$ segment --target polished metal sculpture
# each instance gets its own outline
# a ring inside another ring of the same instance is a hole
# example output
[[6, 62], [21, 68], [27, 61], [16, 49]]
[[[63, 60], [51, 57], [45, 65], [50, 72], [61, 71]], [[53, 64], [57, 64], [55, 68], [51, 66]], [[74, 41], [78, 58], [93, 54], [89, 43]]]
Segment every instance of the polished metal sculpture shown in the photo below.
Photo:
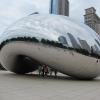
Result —
[[100, 54], [100, 36], [87, 26], [83, 24], [79, 23], [77, 23], [73, 20], [64, 16], [56, 15], [48, 15], [36, 14], [32, 14], [28, 16], [24, 18], [23, 18], [12, 25], [0, 36], [0, 61], [3, 67], [15, 73], [20, 74], [24, 74], [33, 71], [35, 71], [40, 65], [45, 64], [51, 67], [56, 69], [60, 72], [73, 77], [81, 79], [92, 79], [100, 75], [100, 60], [99, 62]]

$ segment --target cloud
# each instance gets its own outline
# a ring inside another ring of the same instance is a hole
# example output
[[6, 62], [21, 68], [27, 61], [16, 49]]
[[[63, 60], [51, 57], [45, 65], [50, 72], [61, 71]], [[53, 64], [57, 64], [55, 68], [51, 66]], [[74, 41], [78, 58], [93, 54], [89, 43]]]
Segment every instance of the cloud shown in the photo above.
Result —
[[0, 23], [1, 29], [0, 27], [0, 32], [1, 32], [9, 25], [15, 21], [32, 13], [37, 11], [41, 13], [48, 13], [49, 4], [49, 0], [35, 0], [37, 1], [33, 0], [0, 0], [0, 22], [3, 22], [1, 23]]
[[84, 17], [83, 16], [85, 13], [85, 9], [91, 7], [95, 7], [97, 10], [97, 14], [100, 15], [99, 11], [100, 13], [99, 0], [69, 0], [70, 2], [70, 17], [80, 22], [84, 22]]
[[[0, 0], [0, 32], [3, 32], [4, 29], [17, 20], [30, 14], [37, 11], [40, 13], [49, 13], [49, 6], [50, 0]], [[69, 0], [70, 4], [70, 17], [80, 22], [83, 22], [83, 16], [85, 12], [84, 13], [84, 9], [88, 8], [89, 7], [93, 6], [97, 9], [97, 13], [100, 14], [99, 0]]]

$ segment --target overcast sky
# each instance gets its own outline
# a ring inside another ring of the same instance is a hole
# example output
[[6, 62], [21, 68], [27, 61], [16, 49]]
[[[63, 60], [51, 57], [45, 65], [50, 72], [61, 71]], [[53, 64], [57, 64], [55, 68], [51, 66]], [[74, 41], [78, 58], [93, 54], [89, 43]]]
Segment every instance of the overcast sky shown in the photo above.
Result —
[[[6, 28], [11, 24], [17, 20], [30, 14], [37, 11], [40, 13], [49, 13], [49, 10], [50, 0], [0, 0], [0, 32], [3, 32], [5, 28]], [[76, 21], [83, 22], [84, 22], [83, 16], [85, 12], [84, 13], [84, 9], [85, 9], [92, 6], [96, 8], [97, 9], [97, 13], [100, 17], [100, 0], [69, 0], [70, 4], [70, 17], [76, 20]]]

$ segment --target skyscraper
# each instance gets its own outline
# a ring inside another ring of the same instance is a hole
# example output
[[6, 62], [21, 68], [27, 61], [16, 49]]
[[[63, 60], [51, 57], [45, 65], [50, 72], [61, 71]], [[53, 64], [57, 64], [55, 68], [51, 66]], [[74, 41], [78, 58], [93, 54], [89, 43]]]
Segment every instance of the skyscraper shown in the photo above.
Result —
[[96, 13], [96, 9], [93, 7], [86, 9], [85, 10], [84, 20], [85, 24], [86, 24], [100, 35], [100, 18]]
[[51, 0], [50, 7], [50, 12], [51, 14], [55, 14], [62, 15], [69, 16], [69, 1], [67, 0]]

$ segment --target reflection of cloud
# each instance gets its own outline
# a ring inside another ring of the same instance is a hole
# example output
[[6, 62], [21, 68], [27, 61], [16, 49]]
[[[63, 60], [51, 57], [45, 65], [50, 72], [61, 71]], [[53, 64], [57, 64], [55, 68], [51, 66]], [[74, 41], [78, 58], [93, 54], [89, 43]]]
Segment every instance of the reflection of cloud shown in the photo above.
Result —
[[[0, 24], [1, 28], [0, 31], [1, 33], [1, 29], [9, 25], [15, 21], [19, 19], [32, 13], [37, 11], [41, 13], [48, 13], [49, 11], [49, 4], [50, 0], [0, 0]], [[89, 7], [93, 6], [97, 9], [97, 13], [100, 12], [99, 5], [99, 0], [86, 0], [88, 1], [84, 0], [69, 0], [70, 2], [70, 17], [77, 20], [77, 21], [81, 21], [81, 22], [83, 21], [84, 9]]]
[[35, 0], [37, 1], [33, 0], [35, 1], [31, 0], [0, 0], [0, 27], [3, 27], [1, 28], [0, 28], [0, 32], [2, 32], [2, 30], [15, 21], [21, 18], [22, 17], [26, 16], [32, 13], [37, 11], [42, 13], [46, 13], [48, 12], [47, 7], [48, 9], [48, 3], [49, 5], [48, 0]]

